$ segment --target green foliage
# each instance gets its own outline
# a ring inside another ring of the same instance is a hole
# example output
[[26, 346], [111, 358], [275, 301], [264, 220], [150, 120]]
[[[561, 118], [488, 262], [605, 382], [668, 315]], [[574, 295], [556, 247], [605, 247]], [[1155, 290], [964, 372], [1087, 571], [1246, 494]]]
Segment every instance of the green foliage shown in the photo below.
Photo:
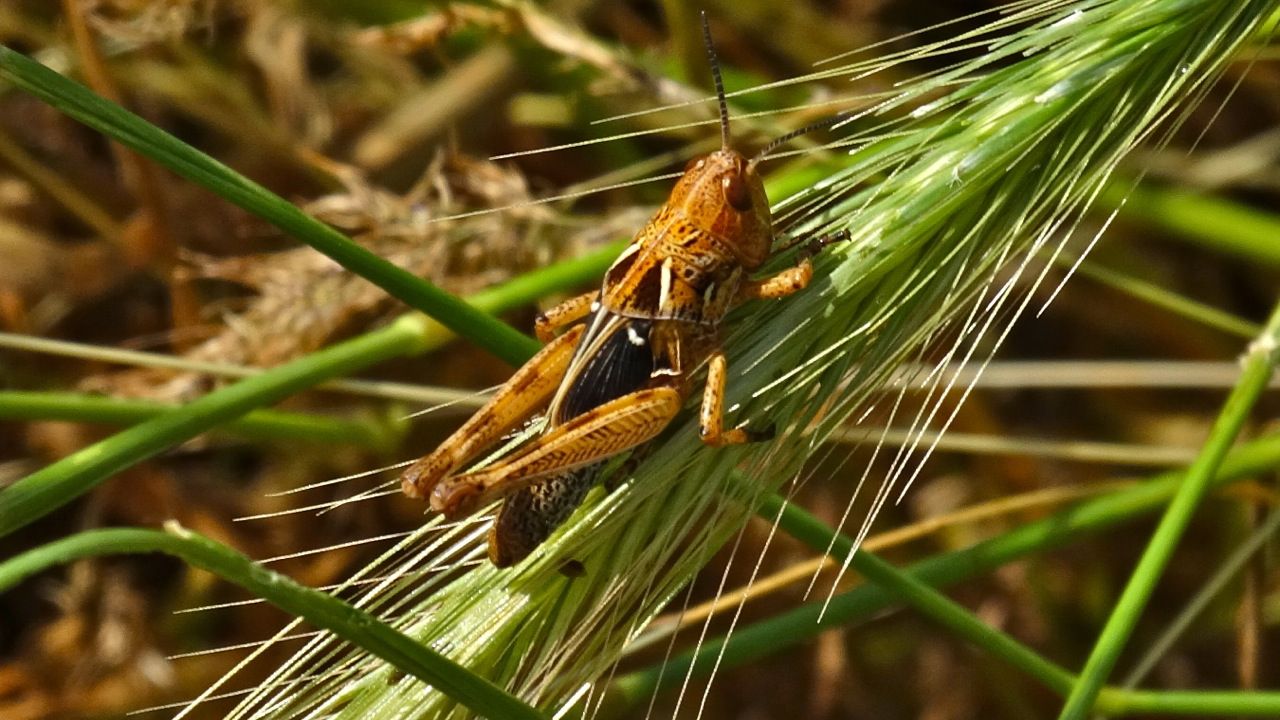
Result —
[[135, 529], [110, 529], [79, 533], [0, 563], [0, 592], [52, 565], [71, 562], [77, 559], [113, 554], [161, 552], [177, 556], [191, 565], [212, 572], [235, 583], [292, 614], [348, 640], [353, 641], [391, 665], [446, 692], [473, 711], [487, 717], [538, 719], [543, 715], [431, 649], [409, 639], [373, 617], [354, 609], [328, 594], [301, 585], [258, 564], [227, 547], [172, 524], [165, 532]]
[[[943, 360], [970, 361], [990, 351], [978, 339], [1007, 333], [1008, 317], [1027, 307], [1014, 282], [1062, 251], [1057, 238], [1075, 227], [1122, 157], [1196, 99], [1276, 6], [1274, 0], [1080, 0], [1018, 9], [954, 44], [984, 41], [989, 52], [906, 85], [895, 96], [868, 106], [842, 140], [851, 155], [819, 180], [795, 174], [770, 184], [801, 189], [778, 204], [777, 215], [794, 236], [848, 229], [854, 240], [821, 260], [813, 287], [784, 303], [764, 304], [738, 312], [727, 340], [734, 370], [729, 405], [754, 424], [778, 423], [784, 437], [769, 447], [707, 452], [690, 422], [679, 424], [617, 493], [595, 492], [580, 513], [528, 562], [505, 573], [483, 564], [462, 575], [452, 571], [480, 560], [483, 524], [447, 525], [435, 518], [349, 580], [344, 590], [363, 585], [350, 606], [314, 592], [309, 610], [269, 588], [274, 580], [245, 560], [219, 566], [182, 555], [329, 629], [247, 696], [231, 717], [312, 713], [338, 717], [444, 716], [462, 705], [494, 715], [523, 709], [479, 704], [510, 701], [494, 685], [547, 711], [581, 700], [578, 692], [605, 675], [629, 643], [750, 516], [823, 451], [826, 437], [855, 416], [896, 369], [953, 326], [961, 338]], [[845, 619], [898, 598], [923, 608], [947, 627], [1070, 696], [1065, 717], [1081, 717], [1096, 705], [1115, 712], [1274, 712], [1276, 698], [1218, 694], [1195, 697], [1101, 690], [1117, 654], [1196, 503], [1214, 477], [1229, 474], [1219, 466], [1274, 362], [1276, 324], [1271, 322], [1203, 455], [1174, 490], [1174, 479], [1106, 499], [1125, 512], [1176, 497], [1080, 681], [989, 628], [921, 583], [866, 555], [851, 562], [883, 587], [832, 603]], [[362, 250], [234, 172], [12, 51], [0, 47], [0, 74], [59, 108], [276, 224], [511, 362], [529, 356], [528, 338]], [[252, 378], [121, 433], [20, 481], [0, 494], [0, 533], [9, 532], [84, 493], [111, 474], [297, 390], [388, 357], [424, 349], [427, 330], [421, 318], [405, 318], [390, 327]], [[862, 540], [870, 520], [851, 538], [823, 530], [793, 512], [782, 516], [789, 531], [847, 555]], [[931, 448], [903, 454], [873, 500], [875, 509], [909, 486]], [[942, 584], [973, 570], [973, 555], [940, 556], [916, 574]], [[605, 255], [585, 260], [551, 284], [537, 284], [493, 302], [501, 306], [599, 269]], [[1005, 558], [1046, 546], [1041, 523], [1002, 546]], [[92, 549], [84, 535], [45, 549], [42, 562], [64, 560]], [[826, 76], [853, 75], [914, 56], [824, 70]], [[624, 702], [661, 683], [648, 677], [621, 683]], [[428, 647], [469, 671], [442, 676]], [[133, 550], [166, 549], [171, 541], [138, 534]], [[585, 564], [585, 576], [571, 579], [559, 571], [568, 558]], [[912, 425], [947, 424], [934, 405]], [[0, 584], [25, 572], [12, 562], [0, 567]], [[301, 686], [286, 683], [322, 666], [327, 672]], [[794, 621], [779, 631], [795, 642], [807, 634]], [[704, 647], [717, 664], [732, 643]], [[954, 389], [936, 383], [930, 393], [935, 402]], [[409, 674], [370, 662], [370, 652]]]
[[[780, 204], [779, 213], [799, 235], [848, 228], [854, 241], [823, 262], [813, 287], [786, 302], [743, 310], [727, 343], [733, 352], [730, 404], [741, 403], [740, 416], [789, 429], [768, 451], [751, 449], [709, 453], [700, 447], [691, 423], [677, 428], [620, 492], [598, 495], [532, 560], [508, 573], [483, 566], [448, 584], [412, 574], [427, 556], [448, 567], [479, 559], [478, 528], [427, 527], [367, 572], [390, 579], [358, 602], [400, 618], [405, 633], [453, 648], [457, 659], [487, 672], [539, 707], [555, 708], [609, 668], [624, 646], [741, 525], [749, 511], [820, 449], [825, 434], [844, 422], [899, 362], [909, 358], [948, 321], [960, 318], [968, 329], [986, 330], [1018, 303], [1007, 284], [993, 285], [996, 271], [1013, 257], [1056, 253], [1050, 241], [1074, 224], [1120, 158], [1218, 73], [1236, 45], [1254, 29], [1269, 3], [1148, 2], [1065, 4], [1042, 16], [1018, 18], [1029, 26], [998, 42], [992, 54], [903, 88], [901, 96], [873, 109], [882, 124], [849, 142], [856, 148], [846, 167]], [[344, 716], [391, 717], [411, 709], [426, 716], [445, 713], [452, 702], [408, 678], [388, 686], [381, 678], [353, 679], [361, 652], [316, 641], [277, 674], [278, 681], [295, 675], [321, 658], [336, 658], [336, 679], [315, 681], [301, 697], [263, 690], [241, 704], [242, 717], [268, 705], [297, 713], [336, 701]], [[913, 113], [900, 112], [913, 98], [958, 84], [958, 88]], [[584, 563], [587, 575], [571, 581], [557, 572], [567, 557]], [[746, 467], [747, 484], [729, 480], [734, 466]], [[969, 359], [975, 348], [959, 348], [946, 359]]]

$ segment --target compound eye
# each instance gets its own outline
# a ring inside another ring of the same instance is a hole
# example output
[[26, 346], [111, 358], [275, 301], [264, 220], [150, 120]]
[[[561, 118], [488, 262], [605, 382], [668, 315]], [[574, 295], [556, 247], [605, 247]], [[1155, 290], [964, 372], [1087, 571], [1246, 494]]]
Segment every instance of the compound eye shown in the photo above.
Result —
[[752, 199], [746, 181], [739, 175], [728, 175], [723, 180], [724, 196], [729, 205], [739, 212], [746, 212], [752, 209]]

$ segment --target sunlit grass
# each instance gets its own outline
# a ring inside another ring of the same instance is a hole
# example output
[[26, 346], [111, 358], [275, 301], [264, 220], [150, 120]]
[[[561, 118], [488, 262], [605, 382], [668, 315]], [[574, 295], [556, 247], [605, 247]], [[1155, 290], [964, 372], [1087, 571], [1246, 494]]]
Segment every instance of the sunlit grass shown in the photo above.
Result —
[[[689, 423], [676, 427], [625, 487], [611, 495], [596, 492], [583, 510], [530, 561], [511, 572], [479, 567], [442, 587], [410, 574], [428, 558], [476, 561], [481, 528], [429, 532], [387, 556], [376, 572], [407, 576], [365, 596], [364, 603], [401, 618], [402, 627], [546, 708], [554, 708], [608, 671], [620, 651], [738, 529], [762, 497], [798, 476], [805, 461], [825, 453], [823, 438], [847, 422], [890, 373], [953, 322], [951, 361], [982, 361], [977, 338], [1000, 338], [1027, 303], [1028, 258], [1047, 259], [1057, 253], [1121, 156], [1196, 99], [1271, 6], [1267, 3], [1153, 2], [1055, 3], [1019, 19], [1026, 26], [1001, 38], [984, 38], [990, 54], [906, 86], [847, 130], [852, 153], [843, 168], [777, 205], [792, 235], [848, 229], [854, 240], [819, 263], [819, 277], [808, 291], [777, 304], [758, 304], [737, 314], [727, 341], [735, 373], [729, 390], [736, 417], [787, 428], [783, 438], [766, 449], [707, 452]], [[241, 717], [271, 706], [285, 714], [323, 707], [349, 717], [391, 717], [408, 710], [428, 716], [444, 712], [452, 702], [412, 679], [359, 673], [361, 651], [315, 641], [276, 676], [283, 680], [336, 655], [346, 672], [282, 694], [265, 686], [238, 709]], [[866, 492], [890, 502], [908, 485], [930, 448], [902, 450], [889, 478], [865, 478]], [[588, 568], [584, 578], [567, 579], [557, 569], [569, 557]], [[905, 418], [916, 430], [947, 425], [948, 417]], [[852, 468], [846, 481], [850, 494], [860, 490], [861, 468]], [[745, 467], [748, 483], [730, 480], [733, 467]], [[931, 408], [942, 393], [964, 390], [935, 386]], [[944, 93], [922, 106], [913, 98]]]
[[[830, 482], [878, 508], [906, 491], [954, 415], [942, 398], [968, 392], [937, 364], [982, 365], [1029, 305], [1032, 288], [1066, 257], [1085, 254], [1094, 238], [1076, 235], [1083, 212], [1097, 198], [1120, 159], [1136, 144], [1164, 138], [1254, 33], [1276, 2], [1215, 0], [1074, 1], [1012, 4], [983, 29], [911, 51], [826, 63], [810, 76], [772, 85], [772, 89], [891, 71], [910, 61], [985, 50], [977, 59], [964, 60], [874, 96], [837, 100], [858, 110], [816, 167], [793, 166], [769, 179], [780, 223], [792, 237], [847, 229], [853, 240], [822, 257], [813, 287], [787, 301], [746, 306], [729, 322], [731, 420], [779, 424], [783, 435], [769, 446], [710, 452], [699, 443], [692, 421], [677, 424], [629, 482], [612, 495], [597, 489], [574, 519], [528, 562], [512, 571], [496, 571], [483, 561], [484, 519], [450, 526], [433, 517], [335, 590], [340, 595], [478, 675], [549, 711], [586, 697], [598, 701], [615, 660], [718, 550], [732, 539], [764, 499], [791, 492], [809, 462], [848, 452], [827, 440], [857, 438], [891, 461], [887, 477], [844, 466]], [[308, 713], [350, 717], [438, 716], [455, 707], [458, 687], [434, 688], [391, 669], [357, 631], [345, 641], [322, 634], [246, 695], [231, 717], [293, 716]], [[36, 477], [77, 479], [58, 504], [79, 496], [113, 472], [297, 387], [443, 342], [444, 332], [413, 318], [382, 334], [384, 342], [335, 364], [330, 350], [93, 447], [82, 458], [114, 453], [111, 463], [54, 466]], [[357, 251], [236, 174], [167, 143], [145, 123], [89, 105], [63, 102], [63, 109], [124, 140], [133, 139], [225, 197], [257, 209], [397, 293], [422, 299], [424, 287]], [[459, 330], [519, 360], [530, 345], [486, 318], [468, 325], [469, 311], [443, 298]], [[55, 503], [5, 491], [0, 507], [24, 509], [0, 523], [10, 529], [52, 509]], [[928, 398], [918, 414], [890, 390], [909, 364]], [[517, 305], [581, 276], [574, 275], [494, 302], [490, 310]], [[874, 399], [901, 437], [856, 422]], [[680, 676], [685, 707], [702, 702], [705, 677]], [[1242, 324], [1183, 304], [1182, 310], [1240, 334]], [[848, 511], [843, 531], [861, 541], [871, 521]], [[583, 562], [587, 574], [571, 579], [559, 571], [566, 558]], [[365, 494], [395, 483], [391, 475], [361, 480]], [[1243, 241], [1256, 257], [1266, 257], [1265, 233]], [[234, 674], [208, 690], [209, 697], [236, 686]], [[734, 561], [760, 566], [754, 554]], [[839, 583], [824, 577], [821, 594]], [[298, 632], [298, 620], [276, 637]]]

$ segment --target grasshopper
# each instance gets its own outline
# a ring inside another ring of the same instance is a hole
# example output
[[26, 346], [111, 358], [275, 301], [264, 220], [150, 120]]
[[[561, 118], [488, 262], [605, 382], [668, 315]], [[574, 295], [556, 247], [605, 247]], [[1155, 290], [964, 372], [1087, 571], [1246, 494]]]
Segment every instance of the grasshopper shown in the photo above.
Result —
[[[756, 165], [776, 147], [802, 133], [840, 120], [839, 116], [776, 138], [750, 161], [730, 146], [729, 119], [721, 76], [704, 13], [703, 30], [718, 100], [722, 143], [720, 150], [691, 161], [666, 201], [607, 270], [600, 289], [570, 299], [538, 316], [535, 331], [545, 346], [501, 387], [490, 401], [433, 452], [412, 464], [402, 475], [402, 489], [410, 498], [429, 498], [431, 507], [451, 519], [463, 517], [498, 499], [504, 500], [489, 535], [489, 558], [498, 568], [513, 565], [531, 553], [581, 502], [608, 458], [648, 443], [674, 419], [693, 389], [693, 373], [707, 366], [700, 413], [700, 438], [712, 447], [770, 439], [774, 431], [724, 426], [723, 411], [727, 362], [717, 333], [729, 310], [749, 300], [781, 298], [805, 288], [812, 276], [811, 257], [828, 243], [848, 236], [844, 232], [803, 243], [796, 265], [759, 280], [749, 276], [773, 255], [774, 234], [767, 196]], [[545, 414], [546, 422], [539, 434], [496, 463], [478, 470], [456, 474], [461, 467], [537, 414]]]

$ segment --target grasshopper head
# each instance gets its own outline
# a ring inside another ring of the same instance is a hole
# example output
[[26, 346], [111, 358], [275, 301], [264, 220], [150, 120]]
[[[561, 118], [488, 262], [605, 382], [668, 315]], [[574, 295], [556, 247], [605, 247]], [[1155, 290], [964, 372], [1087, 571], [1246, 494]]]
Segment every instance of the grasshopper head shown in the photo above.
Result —
[[772, 226], [768, 200], [761, 177], [754, 165], [732, 148], [724, 148], [690, 162], [671, 194], [670, 205], [682, 207], [685, 215], [697, 228], [713, 235], [732, 250], [736, 261], [749, 271], [758, 267], [768, 256], [772, 239]]
[[[696, 228], [712, 234], [735, 257], [725, 259], [750, 271], [762, 264], [768, 257], [772, 242], [772, 227], [767, 195], [753, 160], [749, 161], [730, 146], [729, 114], [721, 73], [712, 41], [708, 19], [705, 11], [701, 13], [702, 31], [717, 97], [722, 143], [721, 149], [706, 156], [691, 160], [670, 196], [668, 206], [683, 208], [686, 216]], [[703, 247], [702, 252], [714, 255], [719, 248]]]

